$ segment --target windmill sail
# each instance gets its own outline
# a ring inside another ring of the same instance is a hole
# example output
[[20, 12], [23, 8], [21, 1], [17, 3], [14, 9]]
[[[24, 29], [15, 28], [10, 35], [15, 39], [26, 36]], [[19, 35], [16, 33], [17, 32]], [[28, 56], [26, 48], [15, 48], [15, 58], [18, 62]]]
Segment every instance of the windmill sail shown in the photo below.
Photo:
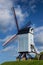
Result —
[[8, 43], [15, 38], [16, 38], [17, 34], [14, 35], [3, 44], [3, 46], [6, 46], [7, 44]]
[[17, 19], [14, 7], [12, 7], [12, 9], [14, 13], [14, 17], [17, 28], [18, 32], [19, 30], [19, 28]]

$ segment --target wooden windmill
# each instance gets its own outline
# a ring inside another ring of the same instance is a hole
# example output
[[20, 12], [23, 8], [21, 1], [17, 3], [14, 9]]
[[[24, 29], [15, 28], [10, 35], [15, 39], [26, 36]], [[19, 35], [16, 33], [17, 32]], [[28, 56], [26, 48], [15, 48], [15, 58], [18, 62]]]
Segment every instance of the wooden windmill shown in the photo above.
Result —
[[[30, 25], [32, 24], [30, 22], [26, 24], [26, 25], [24, 28], [20, 29], [19, 28], [18, 23], [15, 12], [15, 9], [13, 8], [14, 15], [15, 19], [15, 21], [17, 28], [18, 31], [17, 34], [16, 34], [13, 36], [2, 45], [5, 46], [12, 40], [16, 37], [18, 38], [18, 50], [19, 54], [18, 58], [20, 59], [24, 57], [26, 58], [26, 54], [33, 53], [37, 53], [36, 48], [35, 50], [34, 39], [33, 29], [34, 30]], [[28, 27], [27, 25], [28, 24]]]

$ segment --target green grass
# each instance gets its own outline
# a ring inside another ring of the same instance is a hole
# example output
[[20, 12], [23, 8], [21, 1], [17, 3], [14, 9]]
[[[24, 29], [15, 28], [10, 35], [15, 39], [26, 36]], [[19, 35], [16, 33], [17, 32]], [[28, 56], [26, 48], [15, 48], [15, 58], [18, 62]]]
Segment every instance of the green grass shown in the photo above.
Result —
[[6, 62], [0, 65], [43, 65], [43, 60], [28, 60], [26, 61], [20, 61], [10, 62]]

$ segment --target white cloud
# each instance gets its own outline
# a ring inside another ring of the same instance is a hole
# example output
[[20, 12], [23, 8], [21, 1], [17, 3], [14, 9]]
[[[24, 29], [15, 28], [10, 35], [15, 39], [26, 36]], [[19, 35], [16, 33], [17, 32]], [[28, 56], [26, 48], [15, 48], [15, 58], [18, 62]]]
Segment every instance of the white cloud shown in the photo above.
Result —
[[0, 54], [3, 53], [7, 53], [9, 57], [13, 57], [19, 55], [17, 54], [18, 50], [17, 52], [18, 49], [19, 48], [14, 45], [11, 46], [9, 46], [1, 50], [0, 49]]
[[20, 23], [24, 21], [26, 19], [24, 18], [28, 16], [28, 15], [27, 11], [26, 13], [22, 13], [22, 11], [19, 5], [16, 7], [19, 7], [15, 9], [16, 14], [18, 18], [18, 20]]
[[35, 41], [40, 43], [43, 44], [43, 26], [36, 28], [35, 31]]
[[43, 50], [43, 46], [39, 46], [38, 49], [41, 53]]
[[37, 12], [36, 11], [36, 1], [34, 0], [30, 0], [29, 3], [30, 8], [33, 13]]
[[13, 4], [11, 0], [0, 0], [0, 4], [2, 7], [3, 8], [8, 8], [12, 7]]
[[39, 52], [43, 51], [43, 26], [38, 27], [36, 28], [35, 26], [34, 31], [35, 35], [34, 33], [34, 39], [35, 43], [37, 46], [37, 48]]
[[[11, 11], [11, 7], [13, 6], [13, 1], [9, 0], [0, 0], [0, 27], [1, 25], [0, 30], [3, 32], [7, 32], [9, 30], [10, 32], [13, 28], [14, 30], [14, 25], [16, 27], [15, 23], [13, 22], [15, 21], [13, 15]], [[23, 21], [24, 21], [26, 16], [24, 16], [29, 14], [25, 13], [22, 13], [22, 11], [20, 7], [21, 6], [17, 6], [17, 8], [15, 8], [16, 13], [19, 23]], [[11, 14], [12, 14], [12, 15], [11, 16]]]
[[1, 50], [0, 53], [10, 51], [8, 50], [13, 50], [14, 48], [14, 46], [10, 46], [8, 47], [7, 47]]
[[[13, 4], [11, 0], [0, 0], [0, 23], [1, 27], [0, 28], [2, 29], [2, 32], [6, 32], [8, 30], [13, 30], [11, 29], [15, 26], [13, 25], [14, 23], [13, 15], [9, 14], [11, 13], [10, 9], [11, 11], [10, 7], [11, 8]], [[3, 28], [7, 28], [4, 30], [1, 28]], [[10, 25], [10, 26], [9, 27], [9, 25]]]
[[2, 50], [5, 52], [11, 50], [15, 49], [14, 48], [14, 46], [8, 46], [10, 47], [6, 47], [6, 48]]

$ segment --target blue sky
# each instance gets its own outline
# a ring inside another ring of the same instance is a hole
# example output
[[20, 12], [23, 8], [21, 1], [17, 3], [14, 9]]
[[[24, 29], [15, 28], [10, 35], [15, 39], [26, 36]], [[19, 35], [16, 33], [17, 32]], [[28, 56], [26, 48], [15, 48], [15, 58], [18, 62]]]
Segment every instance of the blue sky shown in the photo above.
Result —
[[38, 51], [43, 51], [43, 0], [0, 0], [0, 63], [7, 61], [13, 61], [17, 58], [15, 57], [19, 54], [17, 52], [18, 48], [17, 37], [16, 39], [11, 41], [8, 45], [8, 46], [5, 47], [7, 48], [3, 48], [2, 45], [5, 41], [13, 35], [17, 33], [17, 30], [14, 18], [13, 13], [11, 9], [11, 7], [15, 6], [13, 7], [15, 7], [16, 14], [18, 21], [19, 28], [20, 28], [24, 27], [27, 22], [31, 20], [32, 23], [34, 28], [34, 38], [35, 46], [37, 47]]

